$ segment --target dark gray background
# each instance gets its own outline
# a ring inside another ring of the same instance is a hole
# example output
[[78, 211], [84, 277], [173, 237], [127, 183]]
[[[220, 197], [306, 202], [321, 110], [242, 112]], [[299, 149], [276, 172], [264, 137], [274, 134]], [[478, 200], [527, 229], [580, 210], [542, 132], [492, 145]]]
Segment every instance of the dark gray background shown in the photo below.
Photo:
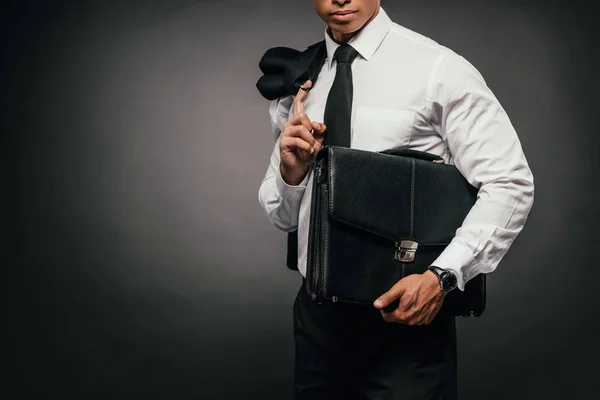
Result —
[[[280, 45], [301, 48], [322, 38], [323, 27], [309, 0], [249, 1], [153, 1], [9, 2], [3, 12], [2, 119], [4, 238], [2, 252], [7, 357], [3, 357], [11, 373], [3, 378], [17, 389], [11, 399], [53, 394], [82, 398], [213, 399], [290, 399], [293, 369], [291, 306], [301, 278], [285, 268], [285, 235], [269, 224], [258, 204], [257, 194], [273, 145], [266, 102], [255, 89], [259, 59], [266, 48]], [[572, 2], [482, 2], [383, 0], [383, 5], [393, 20], [443, 43], [469, 59], [481, 72], [512, 118], [535, 176], [536, 200], [527, 226], [489, 281], [489, 307], [483, 318], [459, 321], [460, 399], [583, 399], [596, 392], [598, 344], [597, 303], [597, 186], [600, 163], [598, 135], [597, 19], [589, 9]]]

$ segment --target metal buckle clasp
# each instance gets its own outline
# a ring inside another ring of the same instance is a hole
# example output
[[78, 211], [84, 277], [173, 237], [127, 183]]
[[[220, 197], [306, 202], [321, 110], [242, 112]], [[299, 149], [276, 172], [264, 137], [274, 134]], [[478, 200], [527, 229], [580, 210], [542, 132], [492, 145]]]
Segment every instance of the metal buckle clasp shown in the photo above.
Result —
[[410, 262], [414, 261], [414, 260], [418, 246], [418, 242], [410, 240], [403, 240], [399, 242], [396, 241], [395, 244], [396, 249], [395, 254], [395, 260], [402, 262]]

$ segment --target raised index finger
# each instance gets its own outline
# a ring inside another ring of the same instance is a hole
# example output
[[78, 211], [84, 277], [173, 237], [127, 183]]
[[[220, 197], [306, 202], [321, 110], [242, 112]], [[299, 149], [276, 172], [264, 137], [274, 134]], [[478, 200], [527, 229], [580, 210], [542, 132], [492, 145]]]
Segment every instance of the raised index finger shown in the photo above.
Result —
[[[300, 88], [297, 93], [294, 100], [293, 107], [293, 115], [295, 116], [296, 115], [304, 112], [304, 101], [308, 93], [308, 91], [306, 91], [301, 88]], [[310, 89], [312, 85], [312, 81], [310, 79], [305, 82], [302, 86], [307, 89]]]

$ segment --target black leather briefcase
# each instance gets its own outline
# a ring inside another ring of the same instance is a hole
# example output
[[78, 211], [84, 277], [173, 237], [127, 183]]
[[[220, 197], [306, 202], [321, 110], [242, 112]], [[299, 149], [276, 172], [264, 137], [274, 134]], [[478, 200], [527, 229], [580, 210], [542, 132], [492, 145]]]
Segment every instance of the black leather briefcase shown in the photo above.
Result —
[[[399, 279], [411, 274], [425, 272], [450, 242], [476, 200], [478, 190], [467, 182], [455, 166], [443, 163], [443, 159], [430, 153], [399, 148], [377, 152], [334, 146], [324, 146], [316, 157], [313, 181], [307, 262], [306, 289], [314, 302], [346, 302], [370, 305], [382, 294], [389, 290]], [[446, 296], [440, 313], [458, 316], [480, 316], [485, 309], [486, 295], [485, 274], [480, 274], [467, 282], [464, 291], [454, 290]]]

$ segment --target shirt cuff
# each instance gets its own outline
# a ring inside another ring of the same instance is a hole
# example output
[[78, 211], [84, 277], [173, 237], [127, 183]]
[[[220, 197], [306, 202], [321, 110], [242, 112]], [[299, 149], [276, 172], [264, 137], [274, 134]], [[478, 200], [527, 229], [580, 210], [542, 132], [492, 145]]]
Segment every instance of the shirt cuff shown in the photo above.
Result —
[[276, 187], [279, 195], [284, 198], [297, 197], [301, 196], [306, 188], [309, 178], [311, 171], [310, 166], [302, 182], [298, 185], [290, 185], [285, 182], [281, 176], [281, 172], [279, 168], [277, 168], [276, 179], [275, 177]]
[[465, 283], [471, 278], [470, 273], [471, 265], [474, 259], [474, 255], [471, 249], [468, 248], [456, 241], [452, 241], [444, 250], [440, 255], [431, 265], [435, 266], [455, 272], [457, 279], [457, 288], [464, 292]]

